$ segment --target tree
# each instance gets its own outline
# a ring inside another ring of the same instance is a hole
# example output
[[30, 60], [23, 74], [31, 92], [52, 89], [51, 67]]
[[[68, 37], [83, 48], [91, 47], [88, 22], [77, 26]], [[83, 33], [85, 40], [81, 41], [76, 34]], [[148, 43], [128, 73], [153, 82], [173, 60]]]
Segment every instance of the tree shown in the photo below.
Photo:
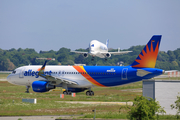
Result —
[[7, 58], [8, 66], [7, 70], [14, 70], [15, 69], [15, 65], [8, 59]]
[[130, 120], [147, 120], [154, 119], [156, 118], [155, 114], [157, 113], [155, 112], [165, 113], [164, 109], [162, 108], [161, 107], [158, 102], [152, 99], [153, 98], [148, 98], [148, 99], [143, 96], [136, 96], [135, 100], [134, 98], [133, 106], [132, 106], [130, 111], [127, 113], [129, 114], [128, 117]]
[[[171, 109], [177, 109], [177, 114], [176, 112], [177, 118], [180, 118], [179, 116], [180, 110], [180, 96], [177, 96], [177, 100], [175, 101], [175, 105], [171, 104], [170, 107], [171, 105]], [[179, 94], [179, 93], [178, 92], [178, 94]]]
[[171, 61], [171, 62], [175, 60], [176, 59], [176, 55], [175, 57], [174, 52], [169, 50], [167, 53], [169, 56], [169, 61]]

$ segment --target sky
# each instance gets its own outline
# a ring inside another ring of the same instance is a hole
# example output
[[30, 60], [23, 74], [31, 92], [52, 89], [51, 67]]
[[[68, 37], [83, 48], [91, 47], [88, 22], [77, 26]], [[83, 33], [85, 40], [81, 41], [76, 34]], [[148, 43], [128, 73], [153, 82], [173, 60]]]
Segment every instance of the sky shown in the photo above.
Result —
[[24, 49], [28, 48], [32, 48], [39, 52], [40, 50], [45, 51], [53, 50], [56, 51], [63, 47], [73, 50], [81, 48], [85, 49], [88, 48], [90, 41], [95, 39], [105, 43], [108, 38], [109, 40], [109, 48], [117, 49], [119, 47], [122, 49], [127, 49], [132, 46], [141, 45], [145, 45], [153, 35], [162, 35], [160, 50], [161, 51], [175, 50], [180, 47], [180, 0], [110, 0], [0, 0], [0, 48], [4, 50], [8, 50], [12, 48], [16, 49], [20, 48]]

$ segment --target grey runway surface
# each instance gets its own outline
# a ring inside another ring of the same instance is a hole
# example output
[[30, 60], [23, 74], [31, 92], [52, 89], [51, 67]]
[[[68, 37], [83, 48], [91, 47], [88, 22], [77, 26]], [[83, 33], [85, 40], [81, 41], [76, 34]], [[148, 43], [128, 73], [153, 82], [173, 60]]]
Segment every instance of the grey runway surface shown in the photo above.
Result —
[[0, 117], [0, 120], [54, 120], [60, 117], [63, 117], [61, 116], [8, 116], [6, 117]]
[[[93, 118], [88, 118], [82, 119], [84, 118], [81, 119], [75, 118], [80, 116], [71, 117], [73, 116], [66, 116], [60, 115], [62, 116], [16, 116], [8, 117], [10, 116], [4, 117], [0, 117], [0, 120], [57, 120], [55, 119], [59, 120], [61, 120], [57, 118], [61, 118], [63, 120], [93, 120]], [[126, 119], [106, 119], [109, 120], [128, 120]], [[103, 120], [105, 119], [97, 118], [95, 119], [99, 120]]]

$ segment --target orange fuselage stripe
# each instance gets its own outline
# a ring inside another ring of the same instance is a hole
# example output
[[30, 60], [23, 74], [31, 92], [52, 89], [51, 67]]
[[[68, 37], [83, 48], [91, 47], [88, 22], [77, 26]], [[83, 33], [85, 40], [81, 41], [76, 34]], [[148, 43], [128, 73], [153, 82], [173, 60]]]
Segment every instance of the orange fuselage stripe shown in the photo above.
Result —
[[84, 72], [84, 74], [80, 74], [88, 80], [88, 81], [97, 86], [105, 87], [107, 87], [101, 84], [95, 80], [88, 74], [87, 73], [83, 67], [84, 66], [73, 66], [77, 71], [81, 73]]

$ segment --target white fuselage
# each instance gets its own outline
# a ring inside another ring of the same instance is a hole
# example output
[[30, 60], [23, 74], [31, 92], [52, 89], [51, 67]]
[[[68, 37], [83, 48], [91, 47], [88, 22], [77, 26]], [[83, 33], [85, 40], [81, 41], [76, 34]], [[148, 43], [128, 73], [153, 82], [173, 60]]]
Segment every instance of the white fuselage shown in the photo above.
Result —
[[[45, 69], [45, 73], [46, 75], [50, 75], [55, 77], [69, 80], [74, 81], [77, 83], [79, 84], [77, 85], [69, 85], [68, 87], [85, 88], [91, 87], [94, 85], [91, 83], [85, 78], [72, 66], [49, 66], [47, 65]], [[13, 84], [20, 85], [31, 86], [34, 81], [46, 81], [46, 79], [39, 76], [38, 75], [38, 70], [42, 67], [37, 65], [38, 66], [26, 66], [20, 67], [14, 70], [16, 71], [16, 72], [9, 75], [7, 79], [8, 81], [9, 82]], [[66, 71], [66, 75], [65, 73]]]
[[108, 52], [108, 49], [106, 45], [96, 40], [92, 40], [89, 45], [89, 51], [90, 55], [95, 56], [97, 56], [101, 58], [105, 58], [106, 57], [102, 54], [100, 53], [104, 52]]

